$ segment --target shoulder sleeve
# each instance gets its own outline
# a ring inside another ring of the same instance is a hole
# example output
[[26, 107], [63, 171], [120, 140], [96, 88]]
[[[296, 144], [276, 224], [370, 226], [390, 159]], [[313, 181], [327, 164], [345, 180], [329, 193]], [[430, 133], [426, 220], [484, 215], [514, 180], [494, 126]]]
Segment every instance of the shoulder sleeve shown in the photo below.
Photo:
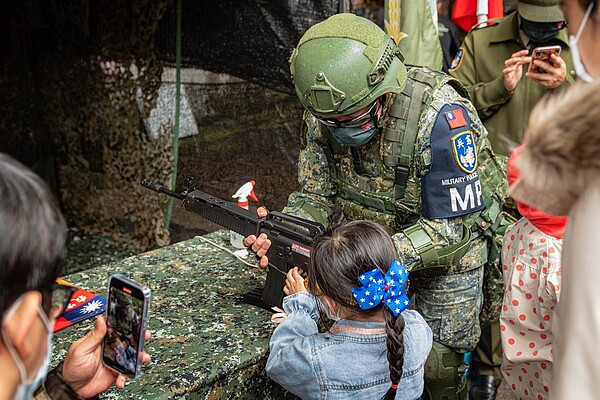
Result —
[[335, 186], [331, 174], [327, 157], [325, 150], [326, 142], [322, 132], [323, 126], [313, 117], [309, 113], [305, 113], [302, 131], [304, 145], [302, 146], [299, 157], [298, 170], [298, 177], [299, 183], [302, 189], [322, 196], [331, 196], [335, 194]]
[[485, 209], [479, 177], [477, 173], [477, 148], [476, 137], [471, 127], [471, 119], [467, 111], [463, 106], [456, 104], [450, 104], [442, 107], [438, 114], [430, 133], [431, 164], [428, 172], [421, 178], [422, 186], [422, 204], [424, 216], [430, 219], [458, 217]]
[[415, 224], [392, 235], [401, 260], [409, 270], [415, 271], [430, 265], [449, 266], [459, 261], [469, 245], [469, 265], [476, 266], [484, 263], [486, 256], [484, 249], [476, 249], [470, 244], [470, 232], [465, 231], [465, 217], [478, 213], [485, 208], [477, 168], [477, 144], [484, 140], [487, 133], [467, 99], [461, 99], [448, 84], [434, 96], [433, 101], [421, 119], [416, 154], [421, 186], [422, 215]]
[[319, 222], [326, 226], [333, 209], [333, 203], [336, 193], [335, 186], [325, 150], [325, 144], [318, 141], [322, 137], [320, 124], [309, 113], [305, 113], [302, 131], [301, 147], [298, 164], [298, 180], [301, 190], [292, 193], [283, 212], [300, 217]]

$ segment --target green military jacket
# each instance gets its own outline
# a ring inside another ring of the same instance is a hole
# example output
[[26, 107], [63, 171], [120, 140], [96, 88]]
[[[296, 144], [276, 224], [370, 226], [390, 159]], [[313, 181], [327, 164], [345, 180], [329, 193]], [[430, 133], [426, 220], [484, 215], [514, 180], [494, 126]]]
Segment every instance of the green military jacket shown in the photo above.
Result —
[[[489, 134], [489, 139], [495, 152], [499, 154], [509, 155], [510, 149], [507, 139], [514, 144], [520, 144], [533, 106], [549, 91], [545, 87], [523, 75], [512, 94], [507, 91], [503, 83], [503, 74], [504, 62], [514, 53], [526, 48], [519, 37], [518, 16], [515, 12], [503, 18], [495, 20], [496, 24], [469, 32], [456, 56], [449, 72], [466, 86], [476, 109]], [[563, 86], [572, 84], [576, 77], [572, 61], [566, 29], [563, 29], [551, 44], [559, 44], [562, 48], [561, 56], [567, 65], [567, 75]], [[523, 72], [527, 72], [528, 66], [523, 65]]]

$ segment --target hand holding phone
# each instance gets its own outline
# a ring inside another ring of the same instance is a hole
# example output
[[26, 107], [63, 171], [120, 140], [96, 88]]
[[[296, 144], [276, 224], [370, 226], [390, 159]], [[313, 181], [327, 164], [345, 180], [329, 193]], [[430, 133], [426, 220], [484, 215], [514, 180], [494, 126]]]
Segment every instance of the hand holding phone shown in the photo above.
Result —
[[559, 56], [561, 52], [561, 48], [558, 44], [554, 46], [537, 47], [532, 50], [532, 60], [530, 66], [529, 71], [537, 73], [547, 73], [546, 71], [533, 64], [534, 60], [539, 60], [553, 65], [551, 57], [552, 54]]
[[130, 379], [137, 379], [141, 372], [142, 359], [148, 316], [149, 303], [151, 296], [150, 289], [120, 274], [110, 275], [109, 282], [107, 312], [106, 316], [107, 332], [103, 340], [102, 352], [103, 364]]

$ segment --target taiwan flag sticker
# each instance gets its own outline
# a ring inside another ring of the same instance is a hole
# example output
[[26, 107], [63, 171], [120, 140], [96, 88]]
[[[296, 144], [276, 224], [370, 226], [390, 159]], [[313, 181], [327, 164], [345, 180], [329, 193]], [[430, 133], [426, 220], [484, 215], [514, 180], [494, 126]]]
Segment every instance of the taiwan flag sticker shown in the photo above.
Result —
[[464, 115], [463, 110], [459, 108], [459, 109], [444, 112], [444, 115], [451, 129], [461, 128], [467, 125], [467, 122]]
[[102, 313], [106, 312], [106, 299], [102, 297], [82, 289], [78, 289], [71, 297], [71, 299], [66, 309], [60, 317], [56, 320], [53, 331], [56, 332], [82, 321]]
[[461, 170], [469, 174], [473, 173], [477, 166], [477, 155], [473, 135], [471, 131], [467, 131], [457, 134], [451, 139], [456, 161]]

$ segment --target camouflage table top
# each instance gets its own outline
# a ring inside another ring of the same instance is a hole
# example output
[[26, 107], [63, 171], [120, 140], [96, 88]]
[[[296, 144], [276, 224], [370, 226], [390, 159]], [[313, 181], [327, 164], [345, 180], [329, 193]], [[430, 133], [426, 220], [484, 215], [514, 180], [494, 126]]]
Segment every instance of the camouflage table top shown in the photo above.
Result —
[[[276, 325], [270, 321], [270, 312], [261, 308], [243, 303], [242, 295], [254, 288], [263, 286], [266, 274], [257, 268], [248, 267], [230, 254], [205, 241], [207, 239], [231, 250], [228, 231], [222, 230], [68, 276], [68, 281], [87, 290], [106, 296], [108, 276], [115, 273], [121, 273], [149, 287], [153, 291], [148, 324], [153, 336], [145, 348], [152, 356], [152, 362], [144, 366], [140, 380], [128, 383], [124, 390], [109, 389], [102, 398], [167, 399], [175, 398], [198, 399], [219, 399], [223, 398], [264, 399], [294, 398], [265, 376], [264, 370], [270, 336]], [[94, 318], [55, 333], [53, 365], [63, 358], [69, 345], [93, 327]]]

